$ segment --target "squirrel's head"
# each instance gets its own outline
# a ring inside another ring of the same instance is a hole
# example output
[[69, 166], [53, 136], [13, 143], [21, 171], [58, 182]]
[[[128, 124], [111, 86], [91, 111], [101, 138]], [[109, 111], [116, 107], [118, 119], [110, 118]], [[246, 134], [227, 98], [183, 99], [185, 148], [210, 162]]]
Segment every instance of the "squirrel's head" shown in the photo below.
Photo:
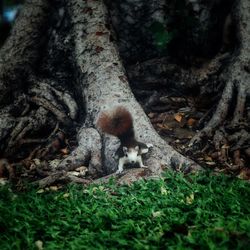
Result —
[[137, 160], [139, 153], [139, 146], [135, 146], [137, 147], [126, 148], [128, 147], [123, 147], [124, 156], [127, 160], [129, 163], [134, 164], [138, 161]]

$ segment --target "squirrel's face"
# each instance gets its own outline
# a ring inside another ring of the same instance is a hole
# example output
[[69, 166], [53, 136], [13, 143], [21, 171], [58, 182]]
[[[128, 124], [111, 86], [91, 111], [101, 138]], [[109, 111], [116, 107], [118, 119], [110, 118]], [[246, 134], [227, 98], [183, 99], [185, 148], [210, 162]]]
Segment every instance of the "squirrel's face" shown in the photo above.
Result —
[[138, 160], [139, 150], [139, 146], [134, 147], [136, 148], [131, 148], [123, 147], [124, 157], [125, 159], [126, 157], [127, 162], [132, 163], [130, 164], [135, 164]]

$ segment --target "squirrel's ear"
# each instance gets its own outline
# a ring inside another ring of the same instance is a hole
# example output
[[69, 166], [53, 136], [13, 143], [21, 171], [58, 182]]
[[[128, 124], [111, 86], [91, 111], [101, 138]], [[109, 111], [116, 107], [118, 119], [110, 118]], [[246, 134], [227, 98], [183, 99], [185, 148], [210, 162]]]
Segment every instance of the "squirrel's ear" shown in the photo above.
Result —
[[139, 150], [139, 146], [136, 146], [135, 149], [138, 153]]
[[126, 154], [128, 150], [128, 148], [127, 147], [123, 147], [123, 152]]

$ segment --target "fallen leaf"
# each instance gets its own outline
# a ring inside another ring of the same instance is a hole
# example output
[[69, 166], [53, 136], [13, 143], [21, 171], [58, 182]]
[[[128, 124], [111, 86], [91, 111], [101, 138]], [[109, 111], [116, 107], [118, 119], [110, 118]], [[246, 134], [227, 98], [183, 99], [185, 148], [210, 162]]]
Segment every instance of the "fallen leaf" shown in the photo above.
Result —
[[61, 159], [55, 159], [51, 161], [49, 161], [49, 166], [53, 169], [54, 169], [58, 166], [61, 161]]
[[7, 184], [8, 182], [9, 181], [5, 178], [0, 178], [0, 186], [3, 186]]
[[148, 115], [148, 117], [152, 119], [153, 118], [155, 117], [155, 113], [150, 112]]
[[191, 118], [189, 118], [187, 122], [187, 124], [189, 127], [193, 127], [197, 121], [195, 119]]
[[186, 204], [190, 205], [191, 204], [193, 203], [194, 199], [194, 193], [191, 193], [190, 195], [186, 197]]
[[242, 169], [237, 177], [244, 180], [249, 180], [250, 178], [250, 169], [245, 167], [245, 168]]
[[106, 191], [105, 187], [103, 186], [99, 186], [99, 190], [102, 191]]
[[166, 195], [170, 192], [168, 190], [163, 187], [161, 187], [161, 193], [162, 195]]
[[43, 250], [43, 242], [41, 240], [37, 240], [35, 243], [36, 246], [38, 250]]
[[205, 159], [202, 157], [197, 158], [198, 161], [203, 161]]
[[64, 148], [59, 151], [65, 155], [68, 155], [69, 153], [69, 152], [68, 148]]
[[152, 214], [154, 218], [159, 217], [163, 214], [162, 213], [161, 211], [155, 211], [157, 212], [153, 212]]
[[183, 114], [179, 113], [178, 113], [174, 115], [174, 119], [178, 122], [180, 123], [181, 122], [183, 118]]
[[58, 187], [56, 186], [51, 186], [49, 187], [51, 191], [58, 191]]
[[75, 176], [80, 176], [80, 173], [76, 171], [70, 171], [69, 170], [68, 175]]
[[208, 165], [212, 165], [210, 166], [215, 165], [216, 165], [216, 163], [211, 161], [208, 161], [204, 162]]
[[205, 161], [213, 161], [212, 157], [209, 156], [205, 156], [204, 160], [205, 158]]
[[34, 158], [33, 160], [34, 164], [38, 166], [41, 165], [41, 160], [37, 158]]
[[82, 167], [79, 167], [75, 170], [81, 173], [80, 174], [81, 176], [85, 176], [87, 174], [88, 170], [89, 169], [85, 166], [80, 166]]
[[168, 126], [168, 125], [160, 123], [158, 123], [156, 124], [158, 128], [165, 130], [174, 130]]
[[63, 196], [65, 198], [67, 198], [71, 195], [69, 193], [65, 193]]

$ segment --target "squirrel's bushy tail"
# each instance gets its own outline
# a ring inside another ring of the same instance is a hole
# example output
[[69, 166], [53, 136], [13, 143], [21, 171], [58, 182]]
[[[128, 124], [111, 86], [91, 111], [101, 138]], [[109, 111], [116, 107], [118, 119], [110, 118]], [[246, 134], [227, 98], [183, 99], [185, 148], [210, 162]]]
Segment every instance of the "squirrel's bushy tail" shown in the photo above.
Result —
[[113, 135], [119, 138], [123, 137], [126, 135], [130, 135], [131, 137], [131, 132], [133, 135], [133, 120], [131, 115], [129, 111], [128, 111], [123, 107], [120, 106], [110, 111], [107, 111], [101, 112], [97, 121], [97, 125], [103, 132], [108, 134]]

